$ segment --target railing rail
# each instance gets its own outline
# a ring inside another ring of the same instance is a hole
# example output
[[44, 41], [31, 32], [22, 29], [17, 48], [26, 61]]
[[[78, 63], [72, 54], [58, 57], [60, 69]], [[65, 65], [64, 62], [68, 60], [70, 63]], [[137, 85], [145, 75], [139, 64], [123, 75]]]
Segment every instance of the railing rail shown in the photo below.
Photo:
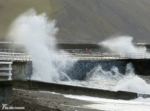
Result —
[[12, 79], [11, 75], [12, 77], [12, 72], [11, 74], [12, 68], [11, 69], [12, 62], [0, 62], [1, 67], [0, 68], [0, 77], [8, 77], [8, 80], [11, 80]]
[[86, 60], [102, 60], [117, 59], [146, 59], [150, 58], [150, 56], [148, 54], [144, 53], [133, 53], [127, 54], [111, 53], [91, 53], [93, 54], [87, 53], [53, 53], [55, 52], [52, 53], [50, 58], [53, 59], [71, 59]]
[[30, 61], [31, 60], [31, 56], [29, 54], [23, 53], [2, 53], [4, 54], [0, 53], [0, 60], [14, 61]]
[[[102, 52], [95, 51], [95, 52], [90, 51], [86, 52], [79, 51], [81, 52], [72, 52], [68, 53], [64, 52], [63, 53], [58, 51], [56, 52], [51, 52], [50, 51], [51, 55], [50, 59], [60, 60], [61, 59], [70, 59], [87, 60], [101, 60], [118, 59], [145, 59], [150, 58], [150, 54], [149, 56], [148, 53], [138, 53], [122, 54], [118, 53], [104, 52], [100, 51]], [[6, 60], [4, 61], [30, 61], [32, 60], [31, 55], [30, 55], [26, 53], [14, 53], [14, 50], [12, 49], [0, 49], [0, 60], [2, 61]]]

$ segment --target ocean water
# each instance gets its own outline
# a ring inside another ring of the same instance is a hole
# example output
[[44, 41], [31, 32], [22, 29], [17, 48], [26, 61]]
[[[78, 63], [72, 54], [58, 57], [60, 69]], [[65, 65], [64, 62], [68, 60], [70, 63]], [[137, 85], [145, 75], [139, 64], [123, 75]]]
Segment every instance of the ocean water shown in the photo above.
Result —
[[113, 68], [109, 71], [107, 71], [103, 70], [101, 66], [98, 66], [94, 68], [88, 73], [87, 74], [84, 80], [80, 81], [81, 80], [74, 80], [62, 82], [59, 83], [63, 84], [67, 84], [77, 86], [87, 87], [91, 88], [102, 89], [116, 91], [120, 91], [118, 90], [125, 91], [134, 92], [139, 93], [150, 94], [150, 84], [146, 82], [143, 78], [139, 76], [134, 73], [134, 69], [131, 63], [130, 63], [126, 65], [126, 72], [125, 74], [121, 74], [118, 69], [117, 67], [111, 67]]

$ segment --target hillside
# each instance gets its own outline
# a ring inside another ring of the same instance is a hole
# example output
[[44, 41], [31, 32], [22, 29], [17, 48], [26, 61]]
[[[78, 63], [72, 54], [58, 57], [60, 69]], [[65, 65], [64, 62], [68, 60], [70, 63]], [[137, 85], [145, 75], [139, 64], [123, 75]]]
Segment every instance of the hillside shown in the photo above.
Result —
[[150, 1], [148, 0], [0, 0], [0, 37], [5, 37], [9, 26], [12, 21], [20, 14], [24, 12], [30, 8], [35, 8], [35, 10], [39, 13], [46, 12], [50, 19], [56, 19], [57, 23], [57, 27], [59, 28], [59, 32], [57, 35], [57, 39], [59, 42], [76, 43], [96, 43], [109, 37], [116, 35], [129, 35], [134, 37], [135, 42], [144, 42], [149, 43], [150, 41], [150, 36], [149, 38], [150, 32]]

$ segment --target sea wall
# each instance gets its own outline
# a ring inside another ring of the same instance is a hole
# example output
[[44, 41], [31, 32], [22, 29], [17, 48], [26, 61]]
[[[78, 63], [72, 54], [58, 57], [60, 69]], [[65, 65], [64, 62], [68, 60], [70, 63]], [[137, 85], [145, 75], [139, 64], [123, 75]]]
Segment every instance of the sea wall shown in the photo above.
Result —
[[[114, 92], [116, 91], [112, 91], [106, 90], [98, 89], [83, 87], [67, 85], [64, 84], [50, 83], [38, 81], [29, 81], [31, 80], [26, 81], [22, 81], [14, 80], [13, 83], [13, 87], [18, 88], [22, 88], [26, 89], [30, 90], [29, 89], [37, 91], [37, 90], [48, 91], [55, 92], [63, 94], [69, 94], [73, 95], [71, 94], [78, 95], [84, 95], [97, 97], [113, 99], [121, 99], [128, 100], [137, 98], [139, 94], [131, 92], [120, 91]], [[145, 93], [146, 98], [147, 97], [149, 97], [149, 95], [146, 95]], [[145, 94], [142, 94], [140, 95], [144, 95]]]
[[10, 104], [13, 100], [13, 93], [12, 89], [13, 85], [12, 86], [12, 81], [0, 81], [0, 105], [5, 104]]
[[[94, 68], [98, 66], [101, 66], [103, 70], [108, 71], [110, 71], [111, 68], [115, 66], [116, 67], [118, 68], [120, 73], [125, 74], [126, 65], [129, 63], [132, 63], [135, 70], [135, 74], [146, 76], [150, 76], [150, 67], [149, 69], [150, 64], [150, 60], [148, 59], [123, 59], [125, 60], [119, 59], [121, 60], [81, 60], [75, 63], [73, 67], [71, 69], [66, 72], [68, 76], [72, 79], [83, 80], [86, 76], [86, 74], [92, 70]], [[13, 76], [12, 76], [14, 80], [26, 80], [30, 79], [30, 78], [32, 74], [33, 69], [32, 68], [32, 62], [30, 61], [26, 62], [13, 62], [12, 67], [13, 68], [12, 72]]]
[[131, 60], [127, 60], [130, 61], [133, 65], [135, 70], [135, 74], [146, 76], [150, 76], [150, 59], [129, 59]]
[[27, 61], [15, 61], [14, 63], [13, 61], [12, 68], [12, 78], [15, 80], [25, 80], [30, 79], [30, 78], [32, 74], [32, 62], [30, 61], [25, 62]]
[[112, 67], [116, 67], [118, 68], [120, 73], [124, 74], [125, 72], [126, 66], [128, 62], [129, 64], [129, 61], [127, 60], [82, 60], [78, 61], [78, 62], [74, 64], [73, 68], [68, 71], [67, 73], [70, 78], [74, 79], [83, 80], [86, 76], [87, 72], [88, 73], [94, 68], [98, 66], [101, 66], [103, 70], [108, 71], [110, 71]]

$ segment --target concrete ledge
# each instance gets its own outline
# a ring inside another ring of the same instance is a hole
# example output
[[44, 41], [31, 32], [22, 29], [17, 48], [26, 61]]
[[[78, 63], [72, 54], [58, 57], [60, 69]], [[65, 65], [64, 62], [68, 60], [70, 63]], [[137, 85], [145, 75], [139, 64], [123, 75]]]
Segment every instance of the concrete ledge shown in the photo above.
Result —
[[96, 89], [82, 87], [76, 86], [65, 85], [52, 83], [49, 83], [37, 81], [13, 81], [14, 86], [12, 87], [18, 88], [22, 88], [34, 90], [43, 90], [55, 92], [66, 94], [68, 94], [83, 95], [99, 97], [103, 98], [118, 99], [122, 99], [127, 100], [134, 99], [138, 97], [138, 94], [136, 93], [120, 91], [115, 92], [106, 90]]
[[4, 80], [6, 81], [0, 81], [0, 87], [7, 86], [12, 86], [13, 84], [13, 82], [9, 80]]
[[0, 106], [3, 102], [3, 104], [10, 104], [11, 103], [13, 99], [13, 95], [12, 86], [13, 86], [12, 81], [0, 81]]

